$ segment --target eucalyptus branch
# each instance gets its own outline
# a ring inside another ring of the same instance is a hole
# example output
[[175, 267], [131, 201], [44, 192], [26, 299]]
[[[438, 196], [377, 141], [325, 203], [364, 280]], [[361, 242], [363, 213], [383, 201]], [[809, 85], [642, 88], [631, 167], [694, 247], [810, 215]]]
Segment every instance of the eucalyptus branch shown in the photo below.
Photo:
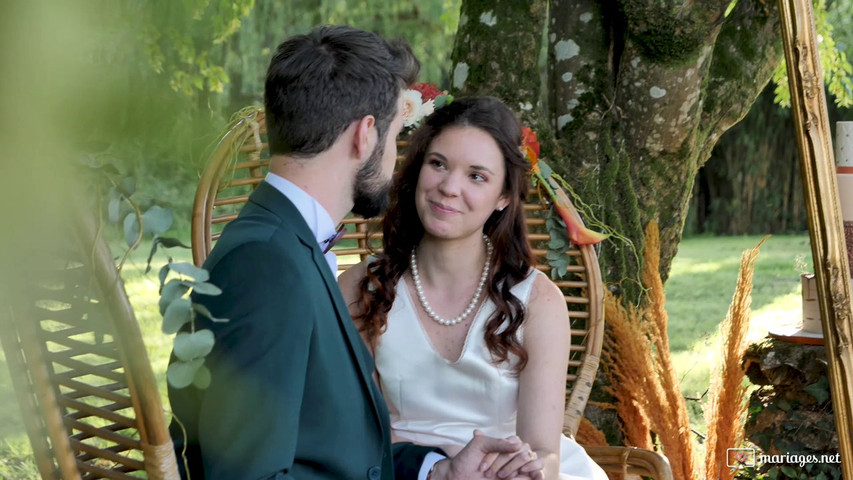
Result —
[[[125, 251], [117, 267], [117, 271], [120, 273], [124, 264], [134, 250], [141, 244], [144, 231], [144, 222], [142, 218], [142, 213], [138, 206], [128, 196], [122, 195], [122, 197], [129, 206], [130, 206], [134, 213], [139, 226], [137, 237], [133, 244]], [[114, 188], [118, 188], [120, 185], [116, 183], [114, 179], [107, 177]]]

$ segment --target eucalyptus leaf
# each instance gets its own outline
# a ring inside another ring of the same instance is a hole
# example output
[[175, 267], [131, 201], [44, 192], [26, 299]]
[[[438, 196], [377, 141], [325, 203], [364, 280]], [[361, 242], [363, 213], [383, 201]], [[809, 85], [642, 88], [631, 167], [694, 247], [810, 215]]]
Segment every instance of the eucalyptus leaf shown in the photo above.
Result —
[[158, 276], [160, 284], [160, 289], [162, 290], [169, 272], [169, 268], [168, 265], [164, 265], [159, 271]]
[[133, 177], [125, 177], [120, 183], [118, 190], [124, 197], [131, 197], [135, 193], [136, 189], [136, 179]]
[[449, 103], [448, 99], [449, 95], [438, 95], [434, 100], [434, 107], [436, 110], [441, 108], [445, 106], [445, 105]]
[[183, 296], [189, 289], [184, 283], [176, 279], [172, 279], [164, 285], [161, 291], [161, 297], [159, 301], [159, 308], [161, 315], [165, 314], [166, 309], [174, 300]]
[[191, 320], [191, 316], [192, 306], [190, 300], [185, 298], [175, 298], [167, 307], [163, 316], [162, 331], [166, 334], [170, 334], [177, 333], [181, 328], [185, 324]]
[[546, 179], [550, 178], [550, 177], [552, 173], [553, 172], [551, 168], [547, 163], [540, 159], [537, 163], [538, 166], [541, 174]]
[[146, 264], [145, 274], [149, 273], [151, 269], [151, 263], [156, 252], [158, 248], [159, 242], [156, 236], [152, 242], [152, 246], [147, 259]]
[[118, 194], [113, 192], [113, 194], [111, 194], [109, 199], [107, 211], [108, 211], [108, 221], [113, 224], [118, 223], [120, 219], [120, 214], [121, 198]]
[[209, 273], [204, 269], [197, 267], [191, 263], [183, 262], [178, 263], [171, 263], [168, 265], [170, 270], [180, 274], [190, 277], [197, 282], [206, 282], [209, 278]]
[[159, 235], [165, 232], [171, 227], [173, 220], [173, 215], [171, 211], [156, 205], [154, 205], [143, 214], [142, 216], [145, 232], [147, 232]]
[[562, 254], [558, 252], [552, 250], [548, 250], [546, 254], [546, 259], [551, 260], [556, 260], [560, 258]]
[[197, 388], [203, 390], [209, 387], [211, 380], [211, 373], [209, 369], [203, 364], [196, 372], [192, 384]]
[[206, 329], [191, 333], [187, 332], [178, 333], [174, 340], [174, 345], [173, 352], [178, 359], [185, 361], [189, 361], [203, 357], [210, 353], [215, 343], [213, 331]]
[[211, 296], [219, 295], [223, 292], [221, 289], [210, 283], [203, 282], [199, 283], [193, 283], [192, 287], [194, 293], [197, 293], [207, 295], [213, 295]]
[[567, 265], [559, 265], [557, 268], [558, 272], [558, 276], [561, 278], [565, 278], [565, 277], [567, 273]]
[[557, 237], [552, 237], [548, 244], [548, 248], [552, 250], [560, 250], [566, 248], [566, 242], [564, 239]]
[[219, 323], [229, 322], [229, 319], [221, 318], [217, 318], [213, 316], [207, 307], [202, 304], [197, 303], [193, 302], [192, 305], [192, 309], [214, 322]]
[[546, 227], [548, 231], [556, 230], [558, 225], [557, 224], [555, 219], [554, 218], [553, 213], [551, 213], [546, 219]]
[[127, 214], [124, 219], [123, 226], [125, 237], [126, 242], [128, 246], [132, 246], [137, 240], [139, 236], [139, 224], [135, 214], [136, 213], [132, 212]]
[[167, 379], [170, 385], [178, 389], [187, 387], [193, 382], [197, 370], [203, 365], [204, 359], [198, 359], [188, 362], [177, 360], [167, 367]]
[[181, 247], [187, 249], [193, 248], [189, 245], [187, 245], [180, 240], [176, 238], [170, 237], [158, 237], [158, 242], [165, 248]]

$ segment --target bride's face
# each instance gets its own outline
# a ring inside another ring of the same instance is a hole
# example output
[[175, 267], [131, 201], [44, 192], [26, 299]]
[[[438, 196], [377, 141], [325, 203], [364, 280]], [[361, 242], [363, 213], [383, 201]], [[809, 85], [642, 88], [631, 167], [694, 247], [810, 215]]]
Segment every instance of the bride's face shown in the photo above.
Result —
[[497, 143], [487, 132], [475, 127], [450, 127], [438, 135], [428, 147], [419, 176], [415, 194], [416, 207], [426, 233], [436, 237], [449, 239], [481, 234], [484, 224], [495, 210], [505, 207], [508, 203], [502, 194], [506, 172], [503, 156]]

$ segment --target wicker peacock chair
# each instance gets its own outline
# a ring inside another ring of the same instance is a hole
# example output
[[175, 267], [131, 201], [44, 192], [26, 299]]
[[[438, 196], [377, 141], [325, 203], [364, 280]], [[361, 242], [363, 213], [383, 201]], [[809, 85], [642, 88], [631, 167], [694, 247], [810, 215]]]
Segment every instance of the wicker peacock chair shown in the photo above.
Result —
[[66, 226], [52, 243], [50, 251], [38, 251], [40, 268], [20, 274], [21, 285], [10, 297], [8, 309], [0, 314], [0, 337], [38, 469], [43, 479], [136, 479], [140, 478], [178, 480], [176, 460], [162, 407], [160, 393], [143, 343], [140, 331], [109, 249], [88, 209], [78, 206], [66, 219]]

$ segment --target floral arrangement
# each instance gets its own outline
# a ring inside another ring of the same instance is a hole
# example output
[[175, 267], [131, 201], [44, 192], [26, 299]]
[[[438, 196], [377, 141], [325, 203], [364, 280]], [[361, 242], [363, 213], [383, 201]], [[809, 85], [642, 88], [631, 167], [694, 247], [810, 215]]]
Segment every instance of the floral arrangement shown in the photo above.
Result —
[[447, 91], [443, 91], [439, 89], [433, 84], [425, 82], [421, 82], [408, 89], [403, 92], [403, 106], [404, 128], [416, 128], [424, 118], [433, 113], [435, 109], [440, 108], [452, 102], [453, 98]]
[[[587, 245], [596, 244], [609, 237], [609, 235], [596, 232], [586, 228], [578, 212], [565, 192], [572, 189], [565, 180], [557, 174], [543, 161], [539, 160], [540, 147], [536, 133], [528, 127], [522, 126], [522, 143], [521, 148], [522, 152], [531, 164], [531, 172], [536, 185], [544, 189], [552, 204], [555, 211], [565, 224], [570, 241], [576, 245]], [[557, 183], [552, 183], [552, 179]]]

